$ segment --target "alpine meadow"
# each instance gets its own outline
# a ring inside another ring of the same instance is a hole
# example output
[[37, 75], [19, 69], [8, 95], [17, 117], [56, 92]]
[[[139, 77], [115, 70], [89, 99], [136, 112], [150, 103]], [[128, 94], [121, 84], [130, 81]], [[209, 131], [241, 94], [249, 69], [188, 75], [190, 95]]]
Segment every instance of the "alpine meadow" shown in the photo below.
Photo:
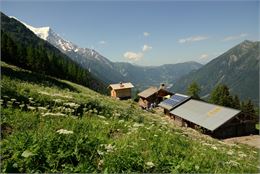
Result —
[[143, 1], [143, 2], [131, 1], [65, 1], [61, 2], [1, 1], [1, 97], [0, 101], [1, 113], [1, 173], [256, 173], [260, 173], [259, 96], [259, 62], [260, 58], [259, 23], [259, 1], [216, 1], [212, 2], [200, 1], [181, 2], [173, 1]]

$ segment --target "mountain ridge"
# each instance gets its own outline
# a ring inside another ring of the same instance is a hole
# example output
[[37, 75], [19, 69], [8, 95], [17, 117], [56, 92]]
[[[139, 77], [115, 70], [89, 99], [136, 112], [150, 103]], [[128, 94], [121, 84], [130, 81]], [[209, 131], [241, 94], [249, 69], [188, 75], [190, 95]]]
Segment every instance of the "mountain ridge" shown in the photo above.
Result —
[[201, 95], [205, 97], [209, 96], [210, 92], [216, 85], [221, 84], [226, 84], [230, 89], [231, 93], [236, 94], [243, 100], [248, 99], [252, 99], [255, 104], [259, 102], [259, 83], [259, 62], [260, 58], [259, 51], [260, 41], [254, 41], [256, 42], [246, 40], [233, 47], [221, 55], [211, 61], [199, 69], [194, 72], [190, 73], [186, 75], [174, 82], [176, 84], [171, 88], [179, 92], [186, 92], [188, 86], [192, 81], [196, 81], [200, 85], [201, 89]]

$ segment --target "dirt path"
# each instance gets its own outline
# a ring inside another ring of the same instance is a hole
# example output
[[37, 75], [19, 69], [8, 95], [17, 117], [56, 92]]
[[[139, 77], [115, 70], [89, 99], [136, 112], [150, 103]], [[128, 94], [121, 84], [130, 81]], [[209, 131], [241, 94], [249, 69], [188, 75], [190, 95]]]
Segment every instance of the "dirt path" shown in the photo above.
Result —
[[250, 146], [255, 147], [260, 149], [260, 135], [249, 135], [251, 136], [247, 136], [239, 137], [229, 138], [222, 141], [229, 143], [239, 143], [246, 144]]

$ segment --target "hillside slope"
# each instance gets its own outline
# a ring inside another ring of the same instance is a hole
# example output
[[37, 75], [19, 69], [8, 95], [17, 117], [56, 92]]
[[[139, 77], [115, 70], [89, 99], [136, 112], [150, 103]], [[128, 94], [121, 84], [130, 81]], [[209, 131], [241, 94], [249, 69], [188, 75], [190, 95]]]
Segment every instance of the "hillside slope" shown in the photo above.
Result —
[[120, 173], [127, 172], [156, 173], [256, 173], [259, 169], [258, 157], [259, 153], [257, 149], [242, 145], [228, 144], [203, 135], [191, 129], [178, 128], [159, 115], [143, 111], [132, 101], [119, 101], [99, 94], [87, 88], [68, 81], [59, 80], [3, 63], [1, 63], [2, 74], [1, 81], [1, 173], [27, 173], [36, 172], [57, 173], [61, 172], [70, 173], [90, 173], [97, 172]]
[[21, 23], [20, 22], [1, 13], [1, 60], [15, 65], [41, 73], [51, 75], [59, 78], [66, 79], [79, 83], [101, 92], [105, 91], [105, 87], [103, 83], [95, 77], [92, 76], [88, 71], [84, 69], [74, 62], [67, 56], [61, 52], [56, 48], [47, 42], [43, 40], [38, 37]]
[[260, 42], [244, 41], [208, 63], [201, 68], [196, 71], [189, 74], [181, 78], [175, 82], [172, 89], [177, 92], [186, 92], [187, 87], [192, 81], [196, 81], [200, 85], [201, 89], [201, 96], [207, 96], [212, 90], [216, 85], [222, 83], [227, 85], [230, 89], [231, 93], [236, 94], [242, 99], [250, 99], [257, 103], [259, 102], [259, 61], [260, 57], [259, 50]]

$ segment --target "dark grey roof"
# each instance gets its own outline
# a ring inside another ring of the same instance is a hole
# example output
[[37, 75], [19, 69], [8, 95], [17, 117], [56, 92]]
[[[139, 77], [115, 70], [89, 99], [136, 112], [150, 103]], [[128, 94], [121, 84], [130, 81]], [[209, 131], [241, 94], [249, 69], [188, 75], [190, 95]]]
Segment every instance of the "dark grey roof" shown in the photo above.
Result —
[[180, 117], [191, 122], [203, 127], [209, 130], [213, 131], [234, 117], [242, 111], [239, 110], [225, 107], [204, 102], [191, 99], [185, 103], [174, 109], [170, 112], [170, 113]]

